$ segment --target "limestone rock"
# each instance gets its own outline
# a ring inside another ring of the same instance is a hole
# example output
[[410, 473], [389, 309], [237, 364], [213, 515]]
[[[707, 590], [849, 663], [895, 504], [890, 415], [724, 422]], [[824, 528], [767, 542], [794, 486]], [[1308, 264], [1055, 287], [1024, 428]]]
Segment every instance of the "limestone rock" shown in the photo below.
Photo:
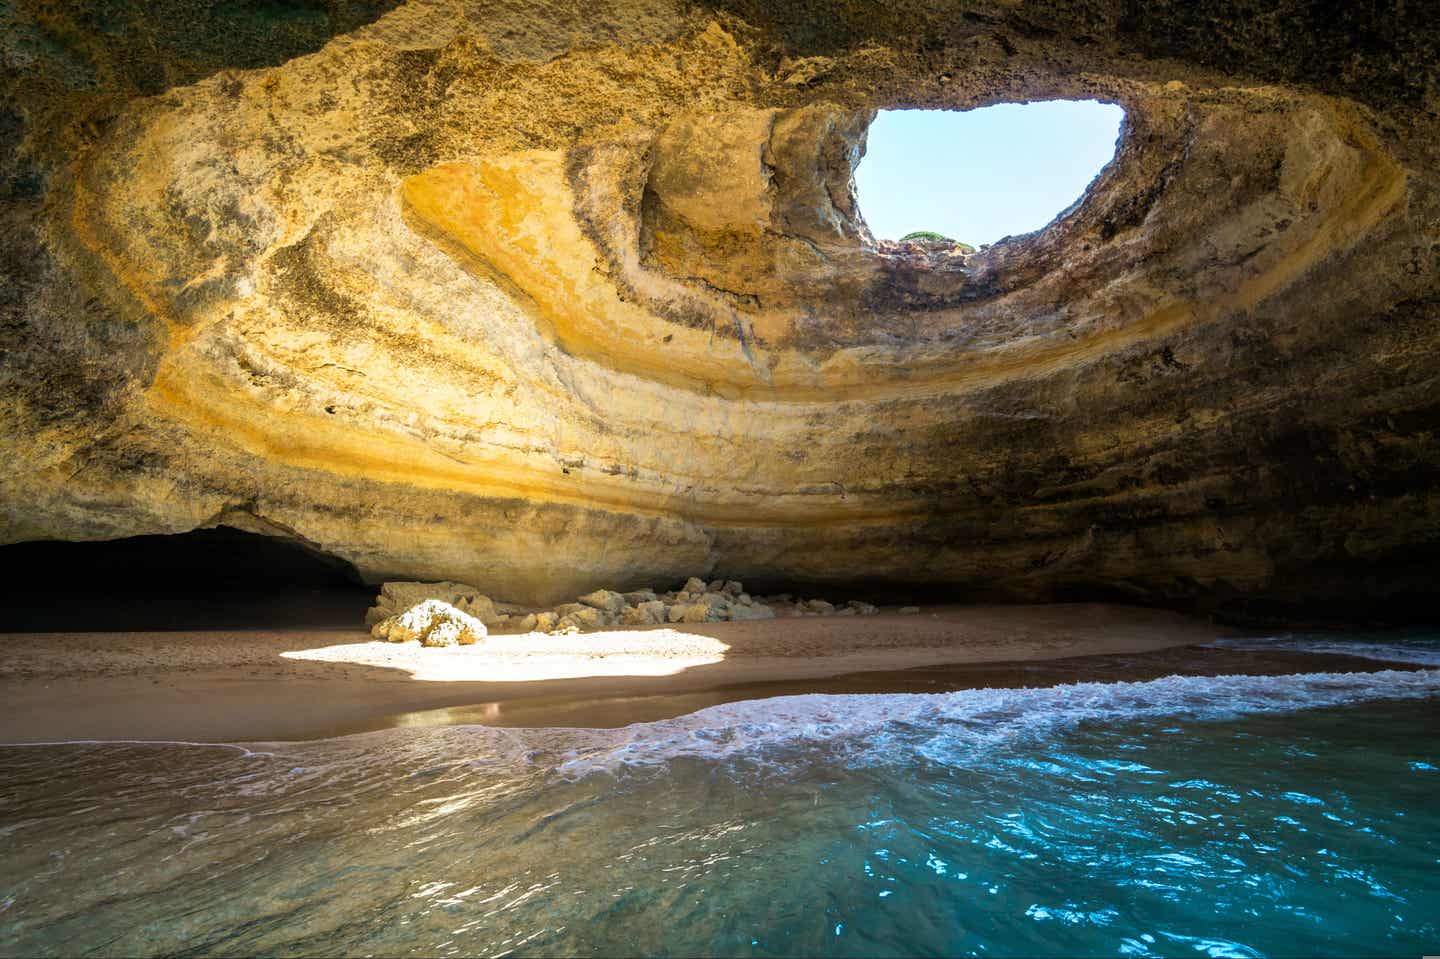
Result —
[[619, 593], [610, 590], [600, 589], [579, 597], [578, 602], [609, 613], [617, 614], [623, 610], [626, 605], [626, 597]]
[[563, 628], [569, 626], [581, 631], [597, 630], [606, 624], [601, 611], [589, 606], [580, 606], [580, 608], [572, 610], [561, 615], [559, 619], [559, 626]]
[[423, 582], [389, 581], [383, 584], [374, 606], [367, 610], [365, 621], [368, 626], [406, 610], [427, 599], [437, 600], [478, 619], [488, 626], [500, 626], [501, 615], [492, 601], [473, 587], [462, 583], [446, 582], [427, 583]]
[[403, 612], [375, 624], [371, 632], [376, 638], [392, 642], [419, 642], [423, 645], [437, 647], [475, 644], [487, 635], [487, 628], [482, 622], [447, 603], [434, 599], [424, 599]]
[[635, 606], [627, 607], [620, 621], [625, 625], [635, 626], [658, 625], [667, 622], [668, 608], [664, 602], [657, 600], [651, 600], [642, 602]]
[[[455, 581], [538, 610], [602, 586], [666, 583], [710, 569], [747, 581], [949, 587], [1027, 601], [1124, 593], [1146, 603], [1282, 615], [1363, 601], [1382, 613], [1404, 596], [1429, 612], [1440, 593], [1440, 443], [1440, 122], [1435, 75], [1440, 23], [1422, 4], [1346, 4], [1344, 17], [1316, 14], [1312, 6], [1075, 0], [897, 3], [547, 4], [539, 0], [306, 4], [320, 16], [253, 16], [236, 32], [221, 2], [73, 4], [15, 0], [4, 12], [0, 169], [0, 357], [0, 541], [106, 539], [227, 524], [286, 538], [351, 565], [362, 580]], [[1058, 98], [1113, 100], [1128, 112], [1117, 155], [1081, 200], [1047, 227], [974, 252], [876, 241], [853, 185], [876, 110]], [[376, 604], [374, 623], [405, 604]]]

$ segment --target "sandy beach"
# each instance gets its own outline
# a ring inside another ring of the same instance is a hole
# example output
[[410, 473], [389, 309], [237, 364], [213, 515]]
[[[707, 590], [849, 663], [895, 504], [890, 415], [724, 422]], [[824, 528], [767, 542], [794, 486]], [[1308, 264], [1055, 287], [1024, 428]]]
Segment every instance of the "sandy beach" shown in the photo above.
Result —
[[537, 703], [552, 703], [557, 725], [586, 717], [575, 705], [595, 698], [649, 697], [767, 682], [813, 680], [850, 674], [951, 664], [1035, 661], [1104, 654], [1137, 653], [1205, 642], [1221, 634], [1213, 625], [1167, 612], [1098, 604], [1037, 606], [933, 606], [905, 616], [889, 609], [870, 617], [795, 618], [609, 631], [566, 636], [494, 636], [481, 645], [441, 650], [371, 641], [363, 630], [274, 630], [0, 634], [5, 653], [0, 659], [0, 743], [94, 740], [227, 741], [305, 739], [413, 723], [476, 722], [505, 705], [528, 705], [537, 725], [548, 712]]

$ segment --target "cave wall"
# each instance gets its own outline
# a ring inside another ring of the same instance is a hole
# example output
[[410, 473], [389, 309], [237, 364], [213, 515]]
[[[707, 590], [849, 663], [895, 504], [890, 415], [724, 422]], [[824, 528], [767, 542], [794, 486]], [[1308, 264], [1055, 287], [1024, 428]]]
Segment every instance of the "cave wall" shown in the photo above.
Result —
[[[1440, 373], [1440, 29], [1414, 5], [1356, 4], [1324, 17], [1311, 5], [1077, 3], [431, 2], [299, 6], [69, 4], [2, 0], [4, 108], [0, 108], [0, 445], [0, 541], [105, 539], [229, 524], [288, 536], [354, 565], [366, 578], [460, 579], [511, 601], [554, 601], [590, 587], [659, 584], [695, 573], [777, 582], [930, 584], [964, 596], [1038, 600], [1092, 595], [1223, 611], [1428, 603], [1440, 589], [1436, 373]], [[954, 108], [1054, 97], [1107, 99], [1128, 111], [1117, 156], [1077, 207], [1046, 229], [962, 258], [914, 258], [876, 247], [855, 204], [852, 175], [875, 109]]]

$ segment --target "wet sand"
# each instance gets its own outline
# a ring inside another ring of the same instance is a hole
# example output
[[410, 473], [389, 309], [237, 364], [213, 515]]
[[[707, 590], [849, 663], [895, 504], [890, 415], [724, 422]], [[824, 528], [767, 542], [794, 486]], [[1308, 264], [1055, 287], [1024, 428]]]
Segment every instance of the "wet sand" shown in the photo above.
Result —
[[[940, 691], [979, 685], [1041, 685], [1083, 677], [1095, 668], [1091, 656], [1129, 657], [1204, 643], [1222, 634], [1211, 624], [1160, 611], [1096, 604], [1037, 606], [933, 606], [909, 616], [887, 610], [873, 617], [823, 617], [612, 631], [564, 637], [504, 636], [474, 647], [440, 650], [373, 642], [360, 630], [274, 630], [0, 634], [0, 742], [45, 742], [96, 739], [219, 741], [306, 739], [401, 725], [485, 722], [507, 725], [618, 725], [679, 714], [722, 701], [805, 692]], [[1040, 673], [1026, 665], [1059, 660], [1062, 664]]]

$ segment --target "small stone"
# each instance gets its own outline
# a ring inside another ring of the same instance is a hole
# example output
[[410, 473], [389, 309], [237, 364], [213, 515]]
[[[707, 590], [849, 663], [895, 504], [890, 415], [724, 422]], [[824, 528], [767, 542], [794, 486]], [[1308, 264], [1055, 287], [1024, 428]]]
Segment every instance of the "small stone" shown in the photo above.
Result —
[[907, 615], [918, 614], [920, 611], [919, 607], [915, 606], [904, 606], [899, 609], [898, 612], [903, 615]]
[[667, 608], [665, 603], [657, 600], [652, 600], [640, 604], [637, 608], [642, 615], [645, 624], [663, 624], [666, 620]]
[[723, 580], [716, 579], [707, 584], [706, 589], [709, 592], [719, 593], [723, 590], [725, 583]]
[[562, 619], [567, 616], [582, 610], [593, 608], [580, 603], [572, 603], [560, 604], [554, 608], [554, 612]]
[[537, 614], [533, 613], [528, 613], [518, 619], [514, 626], [518, 631], [527, 633], [535, 631], [539, 624], [539, 618]]
[[732, 621], [738, 621], [772, 619], [776, 616], [774, 610], [767, 606], [755, 604], [755, 605], [733, 605], [729, 612]]
[[749, 606], [753, 604], [755, 600], [747, 593], [741, 592], [735, 597], [735, 602], [740, 605]]
[[861, 601], [851, 600], [846, 605], [860, 615], [873, 615], [878, 612], [877, 607], [872, 604]]
[[659, 596], [652, 590], [646, 589], [623, 593], [622, 595], [627, 604], [639, 607], [643, 603], [657, 600]]
[[694, 594], [700, 594], [705, 592], [706, 588], [706, 584], [701, 580], [695, 577], [690, 577], [679, 592]]
[[825, 600], [816, 598], [805, 601], [803, 605], [807, 609], [816, 613], [827, 614], [833, 612], [835, 608], [834, 605]]
[[558, 624], [559, 617], [557, 613], [547, 610], [535, 614], [535, 623], [533, 627], [534, 631], [545, 633], [551, 632]]
[[732, 581], [727, 581], [723, 584], [722, 591], [728, 595], [737, 596], [744, 592], [743, 585], [740, 581]]

